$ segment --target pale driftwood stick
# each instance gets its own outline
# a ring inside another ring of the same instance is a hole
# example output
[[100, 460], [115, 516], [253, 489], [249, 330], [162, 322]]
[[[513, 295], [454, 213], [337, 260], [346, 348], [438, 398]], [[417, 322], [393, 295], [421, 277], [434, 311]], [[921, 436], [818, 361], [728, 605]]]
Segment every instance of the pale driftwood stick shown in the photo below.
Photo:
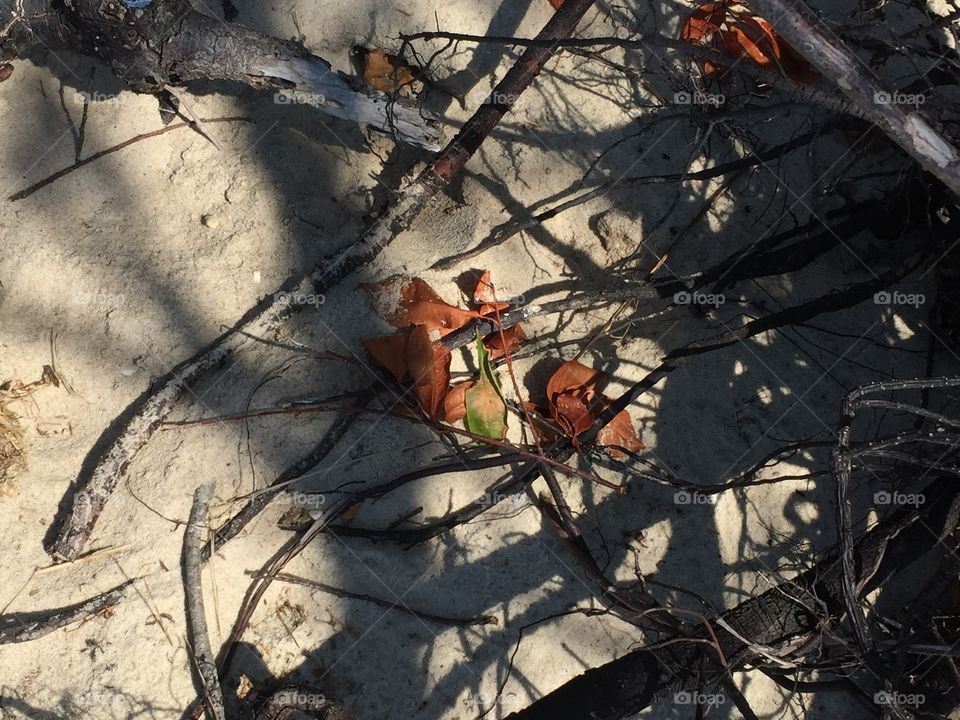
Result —
[[208, 717], [212, 720], [225, 720], [223, 698], [215, 661], [210, 645], [205, 616], [201, 579], [201, 551], [204, 545], [204, 533], [208, 509], [213, 489], [213, 483], [204, 483], [195, 491], [193, 503], [184, 537], [183, 548], [183, 567], [187, 622], [190, 635], [190, 645], [198, 674], [202, 682], [202, 690]]
[[881, 101], [882, 97], [890, 100], [892, 94], [882, 85], [866, 64], [847, 48], [845, 44], [824, 25], [802, 0], [749, 0], [749, 5], [768, 22], [826, 78], [833, 82], [863, 114], [924, 168], [943, 182], [955, 195], [960, 196], [960, 157], [954, 145], [933, 128], [917, 109], [907, 110], [890, 101]]
[[[352, 245], [321, 260], [311, 273], [289, 282], [279, 291], [248, 311], [234, 327], [198, 354], [180, 364], [151, 387], [111, 424], [87, 457], [76, 482], [76, 490], [70, 514], [62, 521], [49, 552], [56, 559], [73, 560], [82, 550], [105, 503], [135, 457], [184, 392], [185, 385], [197, 380], [256, 337], [271, 336], [292, 313], [308, 304], [318, 294], [323, 294], [357, 269], [371, 262], [402, 232], [406, 230], [433, 197], [453, 180], [525, 89], [533, 82], [552, 53], [552, 47], [527, 49], [492, 92], [489, 102], [482, 105], [450, 143], [412, 183], [398, 192], [393, 203]], [[542, 39], [557, 39], [569, 36], [595, 0], [567, 0], [537, 36]]]
[[80, 0], [64, 3], [51, 0], [21, 0], [0, 4], [0, 46], [4, 53], [22, 57], [38, 47], [53, 50], [69, 49], [98, 58], [110, 65], [115, 75], [137, 92], [161, 95], [180, 83], [207, 80], [230, 80], [281, 94], [272, 99], [281, 104], [304, 104], [340, 118], [364, 124], [402, 140], [432, 150], [439, 149], [440, 133], [431, 119], [414, 107], [397, 102], [332, 68], [329, 62], [307, 51], [300, 43], [275, 38], [200, 12], [187, 0], [154, 0], [145, 9], [125, 8], [126, 3]]
[[127, 589], [134, 581], [129, 580], [114, 589], [81, 603], [55, 610], [49, 611], [0, 615], [0, 645], [25, 642], [37, 639], [65, 626], [87, 618], [117, 604], [124, 595]]

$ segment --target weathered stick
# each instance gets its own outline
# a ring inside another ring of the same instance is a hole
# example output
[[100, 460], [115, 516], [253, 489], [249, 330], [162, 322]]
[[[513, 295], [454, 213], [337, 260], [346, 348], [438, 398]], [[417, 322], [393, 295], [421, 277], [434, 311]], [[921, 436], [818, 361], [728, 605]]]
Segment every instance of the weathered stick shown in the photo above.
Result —
[[[235, 515], [217, 528], [214, 534], [214, 546], [218, 548], [239, 534], [285, 487], [317, 466], [334, 448], [352, 426], [357, 417], [355, 413], [349, 412], [340, 415], [310, 452], [296, 461], [293, 465], [281, 472], [270, 486], [257, 494]], [[202, 549], [201, 557], [205, 562], [210, 556], [211, 549], [208, 544]]]
[[960, 196], [960, 158], [956, 148], [935, 129], [928, 122], [916, 108], [908, 112], [895, 102], [895, 94], [888, 91], [870, 69], [827, 28], [802, 0], [748, 0], [748, 4], [765, 19], [825, 77], [834, 83], [863, 114], [923, 167], [943, 182], [955, 195]]
[[187, 622], [190, 633], [190, 645], [198, 674], [202, 684], [202, 692], [208, 717], [212, 720], [225, 720], [223, 697], [214, 657], [212, 652], [205, 618], [201, 576], [201, 551], [204, 545], [204, 531], [206, 527], [207, 513], [213, 489], [213, 483], [204, 483], [195, 491], [193, 503], [183, 540], [183, 567]]
[[65, 626], [85, 619], [117, 604], [134, 580], [129, 580], [114, 589], [78, 604], [55, 610], [49, 611], [0, 615], [0, 645], [25, 642], [37, 639]]
[[417, 108], [398, 103], [333, 69], [327, 61], [310, 53], [300, 43], [282, 40], [213, 17], [193, 9], [190, 0], [154, 0], [142, 9], [127, 7], [126, 3], [80, 0], [64, 3], [49, 0], [21, 0], [0, 6], [0, 46], [6, 55], [22, 56], [38, 46], [55, 50], [68, 49], [104, 60], [133, 91], [161, 95], [170, 87], [197, 80], [229, 80], [276, 91], [275, 102], [282, 104], [307, 104], [331, 115], [367, 125], [405, 141], [433, 150], [438, 149], [439, 131]]
[[[138, 452], [146, 443], [183, 393], [186, 384], [194, 382], [249, 342], [249, 337], [265, 337], [273, 334], [292, 313], [301, 308], [317, 293], [324, 293], [357, 269], [371, 262], [401, 233], [406, 230], [431, 199], [457, 175], [520, 95], [537, 76], [552, 53], [551, 47], [526, 50], [492, 92], [489, 101], [480, 107], [449, 144], [411, 184], [400, 190], [391, 206], [350, 246], [321, 260], [312, 273], [290, 281], [278, 292], [247, 312], [237, 325], [198, 354], [182, 363], [156, 383], [113, 422], [87, 457], [79, 475], [71, 513], [62, 522], [49, 552], [56, 559], [72, 560], [82, 551], [108, 498]], [[567, 0], [537, 36], [544, 39], [561, 38], [570, 35], [595, 0]]]

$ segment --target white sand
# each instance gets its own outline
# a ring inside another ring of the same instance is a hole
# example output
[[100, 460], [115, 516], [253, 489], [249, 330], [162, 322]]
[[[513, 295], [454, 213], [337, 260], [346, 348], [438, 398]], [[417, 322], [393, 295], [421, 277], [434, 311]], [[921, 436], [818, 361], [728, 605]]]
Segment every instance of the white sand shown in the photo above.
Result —
[[[78, 394], [45, 387], [15, 408], [25, 429], [28, 466], [17, 478], [15, 495], [1, 498], [0, 608], [12, 613], [76, 603], [134, 576], [137, 590], [110, 613], [26, 644], [0, 647], [5, 718], [177, 718], [195, 694], [186, 644], [179, 547], [192, 493], [199, 481], [214, 479], [220, 519], [238, 507], [234, 499], [268, 483], [325, 431], [329, 416], [274, 418], [159, 433], [138, 457], [97, 525], [90, 548], [122, 548], [51, 572], [41, 542], [84, 457], [109, 422], [165, 370], [200, 348], [291, 274], [356, 236], [385, 169], [356, 128], [300, 108], [275, 107], [269, 95], [230, 87], [192, 99], [202, 117], [251, 114], [254, 123], [210, 126], [224, 152], [190, 131], [173, 132], [111, 155], [6, 208], [0, 216], [0, 380], [35, 381], [49, 358], [50, 330], [58, 336], [57, 366]], [[596, 605], [595, 592], [534, 508], [507, 503], [477, 521], [413, 550], [324, 536], [286, 571], [442, 614], [497, 616], [499, 626], [449, 628], [277, 582], [257, 610], [238, 660], [255, 681], [288, 673], [345, 701], [359, 720], [475, 718], [494, 702], [500, 718], [584, 670], [620, 655], [640, 640], [637, 630], [616, 620], [573, 616], [528, 629], [502, 696], [496, 698], [521, 627], [571, 607]], [[491, 268], [499, 291], [537, 301], [604, 283], [609, 265], [640, 244], [661, 252], [716, 185], [695, 184], [663, 227], [655, 228], [673, 198], [674, 187], [622, 191], [570, 211], [449, 274], [422, 272], [434, 260], [474, 244], [510, 213], [564, 190], [641, 113], [631, 83], [576, 56], [556, 60], [469, 166], [462, 205], [440, 197], [376, 264], [290, 324], [286, 337], [336, 353], [360, 352], [359, 340], [389, 330], [372, 312], [356, 284], [400, 271], [421, 274], [452, 302], [459, 299], [454, 276], [472, 267]], [[794, 556], [792, 543], [829, 544], [834, 510], [830, 483], [791, 483], [726, 494], [714, 505], [679, 506], [670, 490], [633, 479], [625, 496], [568, 479], [565, 484], [594, 552], [620, 581], [633, 577], [634, 551], [641, 571], [697, 591], [718, 606], [734, 605], [766, 582], [776, 564]], [[838, 416], [843, 389], [877, 377], [789, 335], [760, 338], [678, 372], [631, 409], [652, 457], [691, 481], [718, 482], [777, 444], [823, 432]], [[298, 5], [299, 23], [310, 47], [345, 69], [353, 42], [395, 48], [397, 32], [434, 28], [436, 11], [445, 30], [532, 36], [550, 15], [550, 5], [482, 2], [384, 4], [370, 0]], [[93, 85], [84, 82], [92, 65], [69, 57], [53, 70], [21, 63], [0, 90], [0, 112], [7, 120], [0, 158], [0, 183], [4, 197], [74, 161], [73, 143], [57, 89], [117, 91], [100, 65]], [[303, 395], [322, 397], [365, 383], [362, 370], [263, 348], [245, 352], [205, 381], [173, 415], [179, 419], [227, 413]], [[445, 451], [425, 430], [375, 415], [363, 420], [301, 488], [331, 489], [348, 482], [377, 482], [425, 464]], [[721, 201], [676, 252], [675, 272], [700, 269], [760, 235], [796, 197], [774, 189], [773, 174], [761, 171], [751, 196]], [[274, 525], [285, 508], [276, 502], [208, 565], [205, 587], [214, 648], [227, 636], [251, 577], [290, 535]], [[702, 321], [684, 310], [635, 324], [625, 337], [602, 337], [582, 359], [612, 375], [611, 396], [646, 373], [664, 350], [706, 334]], [[421, 519], [434, 518], [483, 494], [496, 472], [437, 477], [409, 486], [355, 518], [357, 525], [381, 526], [421, 505]], [[495, 47], [478, 54], [465, 44], [440, 60], [433, 74], [467, 97], [467, 111], [452, 102], [446, 112], [452, 125], [464, 120], [510, 63]], [[629, 143], [601, 164], [599, 174], [675, 172], [699, 142], [684, 125], [662, 125], [643, 138], [644, 157]], [[160, 126], [155, 100], [126, 93], [91, 108], [83, 156]], [[837, 251], [800, 281], [764, 281], [763, 287], [783, 305], [855, 279], [862, 270], [846, 251]], [[805, 336], [849, 358], [903, 376], [923, 372], [922, 359], [810, 331]], [[764, 717], [793, 717], [806, 702], [811, 718], [826, 717], [825, 698], [791, 698], [754, 673], [744, 691]], [[829, 323], [839, 331], [889, 338], [916, 332], [918, 313], [903, 311], [899, 323], [870, 305]], [[587, 337], [611, 316], [608, 308], [531, 323], [529, 336], [559, 330], [561, 342]], [[799, 153], [779, 170], [799, 196], [844, 149], [822, 144], [808, 166]], [[283, 37], [297, 34], [286, 6], [243, 2], [240, 21]], [[578, 345], [548, 346], [533, 360], [517, 361], [517, 371], [540, 391], [557, 357], [572, 358]], [[812, 193], [793, 209], [800, 216], [831, 201]], [[609, 34], [615, 21], [594, 12], [589, 31]], [[668, 705], [653, 717], [693, 711]], [[801, 457], [782, 473], [811, 469]], [[728, 322], [739, 312], [731, 304], [720, 313]], [[717, 716], [737, 716], [729, 702]], [[382, 156], [392, 143], [375, 141]], [[80, 105], [67, 103], [74, 122]]]

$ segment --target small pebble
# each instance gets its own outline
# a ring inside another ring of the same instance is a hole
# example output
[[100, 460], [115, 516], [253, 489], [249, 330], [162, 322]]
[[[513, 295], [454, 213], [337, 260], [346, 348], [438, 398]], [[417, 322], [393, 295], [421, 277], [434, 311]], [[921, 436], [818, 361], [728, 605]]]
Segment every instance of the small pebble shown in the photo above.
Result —
[[216, 229], [221, 225], [221, 221], [219, 216], [215, 214], [206, 214], [201, 217], [201, 223], [206, 227], [212, 229]]

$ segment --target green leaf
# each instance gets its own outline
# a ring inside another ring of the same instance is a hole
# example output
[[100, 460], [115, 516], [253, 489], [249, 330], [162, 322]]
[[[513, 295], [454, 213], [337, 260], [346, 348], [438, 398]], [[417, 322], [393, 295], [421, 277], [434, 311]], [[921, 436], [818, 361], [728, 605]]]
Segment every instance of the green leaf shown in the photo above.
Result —
[[465, 392], [466, 418], [466, 428], [476, 434], [495, 439], [504, 439], [507, 427], [507, 410], [496, 373], [481, 338], [477, 337], [478, 364], [480, 369], [479, 378], [475, 385]]

